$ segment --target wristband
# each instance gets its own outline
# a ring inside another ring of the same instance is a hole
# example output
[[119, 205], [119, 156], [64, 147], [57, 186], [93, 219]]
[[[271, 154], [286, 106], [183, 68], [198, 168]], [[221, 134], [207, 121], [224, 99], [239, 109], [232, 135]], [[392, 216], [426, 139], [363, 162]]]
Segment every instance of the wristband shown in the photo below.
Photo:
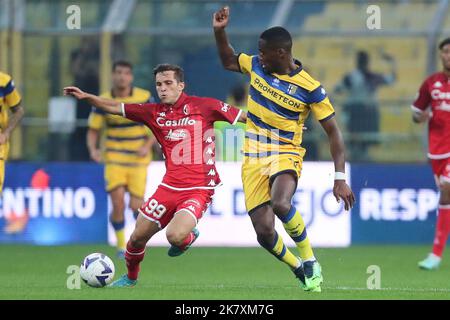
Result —
[[346, 178], [346, 177], [345, 173], [341, 172], [335, 172], [335, 176], [334, 180], [345, 180]]

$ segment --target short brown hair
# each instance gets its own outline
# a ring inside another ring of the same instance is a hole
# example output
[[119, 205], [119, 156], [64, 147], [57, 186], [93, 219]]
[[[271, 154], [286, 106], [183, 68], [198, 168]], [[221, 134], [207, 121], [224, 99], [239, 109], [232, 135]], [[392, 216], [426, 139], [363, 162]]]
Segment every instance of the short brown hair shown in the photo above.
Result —
[[123, 60], [119, 60], [115, 62], [114, 61], [112, 68], [113, 73], [115, 71], [117, 67], [126, 67], [133, 71], [133, 65], [129, 61]]
[[439, 45], [439, 49], [442, 50], [444, 46], [447, 46], [445, 45], [450, 44], [450, 37], [448, 38], [447, 38], [442, 41], [441, 42]]
[[174, 75], [178, 82], [184, 82], [184, 71], [180, 66], [171, 64], [159, 64], [153, 69], [153, 73], [155, 77], [157, 73], [159, 73], [167, 71], [174, 71]]

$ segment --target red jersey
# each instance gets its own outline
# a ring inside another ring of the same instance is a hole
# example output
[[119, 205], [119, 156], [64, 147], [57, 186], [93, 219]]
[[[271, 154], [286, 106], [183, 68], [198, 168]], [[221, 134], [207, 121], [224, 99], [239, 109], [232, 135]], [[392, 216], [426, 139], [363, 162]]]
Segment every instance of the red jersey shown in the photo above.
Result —
[[444, 159], [450, 157], [450, 79], [444, 72], [438, 72], [428, 77], [421, 86], [417, 97], [412, 106], [413, 111], [421, 112], [430, 107], [432, 115], [429, 121], [429, 148], [428, 157], [431, 159]]
[[234, 124], [238, 121], [241, 110], [215, 99], [203, 97], [189, 96], [183, 93], [174, 105], [150, 103], [142, 104], [122, 104], [123, 116], [133, 121], [142, 123], [149, 127], [161, 146], [165, 158], [166, 172], [162, 182], [164, 186], [177, 190], [204, 189], [213, 189], [220, 184], [220, 179], [215, 166], [215, 138], [213, 125], [215, 121], [225, 121]]

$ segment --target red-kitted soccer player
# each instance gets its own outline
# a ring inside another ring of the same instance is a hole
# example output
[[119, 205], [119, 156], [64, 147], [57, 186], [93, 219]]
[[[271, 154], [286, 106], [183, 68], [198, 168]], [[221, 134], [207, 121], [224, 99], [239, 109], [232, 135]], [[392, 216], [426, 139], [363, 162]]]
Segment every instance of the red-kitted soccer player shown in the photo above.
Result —
[[414, 122], [419, 123], [424, 122], [428, 122], [429, 144], [428, 158], [430, 159], [433, 172], [440, 192], [439, 207], [435, 235], [432, 252], [427, 258], [419, 262], [419, 268], [427, 270], [433, 270], [439, 267], [444, 249], [450, 232], [450, 37], [439, 43], [440, 55], [443, 66], [443, 71], [435, 73], [428, 77], [424, 82], [420, 88], [418, 96], [412, 105]]
[[161, 146], [165, 157], [166, 173], [160, 186], [141, 208], [134, 230], [128, 242], [125, 256], [128, 272], [110, 285], [114, 287], [130, 287], [136, 284], [139, 271], [139, 266], [144, 257], [146, 244], [152, 236], [167, 226], [166, 235], [171, 247], [168, 252], [170, 256], [177, 256], [185, 252], [197, 238], [199, 234], [196, 228], [197, 223], [209, 205], [215, 189], [221, 182], [215, 167], [214, 146], [215, 139], [213, 125], [215, 121], [226, 121], [233, 124], [246, 121], [246, 112], [215, 99], [203, 97], [189, 96], [183, 92], [185, 87], [183, 70], [178, 65], [160, 64], [154, 70], [156, 89], [162, 103], [132, 104], [125, 104], [86, 93], [75, 87], [64, 87], [64, 93], [80, 99], [85, 99], [91, 104], [108, 113], [119, 115], [144, 124], [150, 128]]

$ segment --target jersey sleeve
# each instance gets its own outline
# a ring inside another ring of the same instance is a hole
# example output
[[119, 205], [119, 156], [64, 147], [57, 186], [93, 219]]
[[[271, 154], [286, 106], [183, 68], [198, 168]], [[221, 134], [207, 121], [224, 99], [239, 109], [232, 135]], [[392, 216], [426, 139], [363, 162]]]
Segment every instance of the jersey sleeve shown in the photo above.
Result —
[[238, 63], [240, 70], [241, 73], [250, 74], [252, 67], [252, 56], [250, 56], [244, 53], [240, 53], [238, 57]]
[[233, 125], [236, 124], [242, 112], [239, 108], [237, 108], [219, 100], [210, 98], [205, 98], [205, 105], [207, 109], [205, 113], [208, 120], [213, 123], [217, 121], [225, 121]]
[[149, 124], [150, 122], [154, 116], [153, 110], [155, 105], [157, 104], [144, 103], [146, 104], [126, 104], [122, 103], [122, 114], [124, 117], [133, 121], [145, 124]]
[[414, 112], [422, 112], [426, 109], [427, 109], [431, 101], [431, 97], [430, 93], [428, 89], [428, 83], [426, 80], [421, 86], [418, 93], [416, 98], [411, 107]]
[[14, 80], [10, 79], [4, 89], [4, 95], [6, 103], [9, 108], [11, 108], [15, 107], [19, 105], [21, 101], [21, 97], [20, 95], [15, 87]]
[[335, 111], [330, 101], [324, 88], [321, 85], [315, 89], [310, 93], [309, 100], [309, 106], [316, 120], [321, 121], [325, 121], [335, 116]]
[[88, 119], [88, 126], [90, 129], [99, 130], [103, 127], [105, 120], [105, 113], [102, 111], [94, 107], [93, 107]]

